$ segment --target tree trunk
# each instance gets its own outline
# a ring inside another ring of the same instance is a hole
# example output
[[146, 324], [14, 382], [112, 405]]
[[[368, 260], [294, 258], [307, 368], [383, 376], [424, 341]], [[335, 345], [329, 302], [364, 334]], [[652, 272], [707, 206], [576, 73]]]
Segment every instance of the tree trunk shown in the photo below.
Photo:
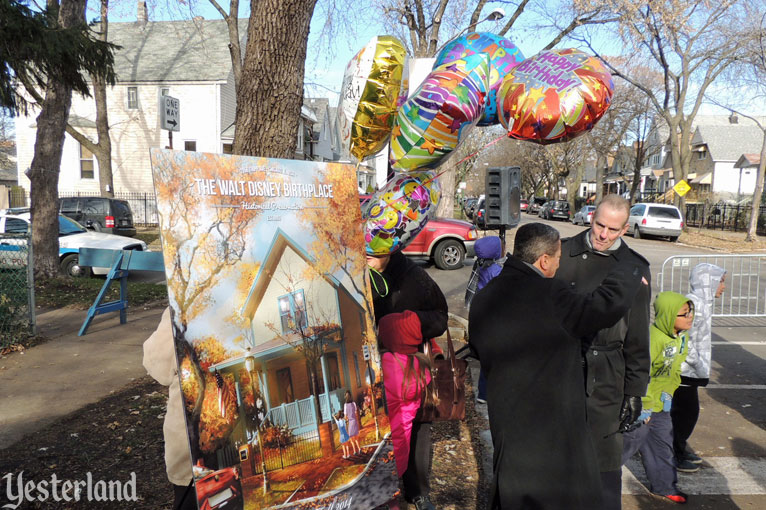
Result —
[[234, 153], [274, 158], [294, 158], [295, 154], [303, 95], [303, 84], [307, 42], [312, 15], [317, 0], [251, 0], [251, 16], [241, 82], [237, 91], [237, 126], [234, 143]]
[[[31, 183], [30, 197], [31, 201], [32, 241], [34, 253], [34, 270], [36, 278], [45, 279], [56, 277], [59, 268], [58, 257], [59, 246], [58, 241], [58, 182], [66, 125], [71, 103], [72, 87], [68, 84], [51, 79], [47, 85], [40, 112], [37, 118], [37, 127], [34, 153], [29, 176]], [[62, 0], [58, 13], [57, 23], [62, 29], [85, 23], [85, 0]], [[56, 4], [50, 1], [48, 5], [55, 12]]]
[[595, 204], [597, 205], [601, 201], [603, 197], [604, 173], [604, 168], [606, 164], [606, 159], [603, 155], [598, 155], [596, 165], [596, 193]]
[[106, 84], [103, 79], [93, 77], [94, 96], [96, 104], [96, 121], [98, 140], [95, 151], [93, 151], [98, 163], [98, 167], [100, 191], [101, 197], [114, 197], [114, 187], [111, 160], [111, 143], [109, 130], [106, 95]]
[[746, 237], [746, 241], [751, 242], [755, 241], [757, 233], [757, 225], [766, 171], [766, 131], [764, 129], [762, 145], [756, 179], [756, 183], [753, 196], [752, 203], [751, 215]]

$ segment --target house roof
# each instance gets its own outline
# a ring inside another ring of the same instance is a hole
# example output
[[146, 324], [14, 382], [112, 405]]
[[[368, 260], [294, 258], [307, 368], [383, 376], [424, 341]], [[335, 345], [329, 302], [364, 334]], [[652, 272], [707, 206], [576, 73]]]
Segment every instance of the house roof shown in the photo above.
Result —
[[738, 124], [731, 124], [726, 126], [698, 125], [691, 142], [691, 146], [706, 145], [712, 161], [736, 161], [744, 153], [752, 153], [760, 149], [764, 135], [763, 131], [753, 124], [748, 125]]
[[329, 102], [329, 98], [304, 98], [304, 106], [312, 109], [316, 117], [316, 122], [314, 128], [317, 132], [321, 127], [325, 116], [328, 112]]
[[746, 153], [742, 154], [733, 167], [738, 168], [757, 167], [760, 163], [760, 154], [756, 153]]
[[[227, 27], [223, 19], [209, 20], [196, 18], [191, 20], [145, 22], [110, 22], [108, 28], [109, 41], [123, 47], [115, 53], [115, 71], [119, 82], [226, 81], [232, 69], [230, 53], [228, 49], [229, 39]], [[239, 20], [239, 34], [242, 41], [246, 39], [248, 19], [244, 18]]]

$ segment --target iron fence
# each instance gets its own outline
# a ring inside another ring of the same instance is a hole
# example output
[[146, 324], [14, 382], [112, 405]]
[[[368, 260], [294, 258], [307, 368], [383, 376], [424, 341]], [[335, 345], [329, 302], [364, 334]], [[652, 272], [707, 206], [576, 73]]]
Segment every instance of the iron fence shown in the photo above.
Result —
[[[276, 444], [268, 447], [264, 447], [264, 455], [267, 472], [298, 464], [320, 458], [322, 454], [321, 449], [318, 432], [316, 431], [312, 431], [304, 433], [292, 435], [286, 438], [279, 436], [275, 439]], [[260, 474], [262, 471], [261, 454], [260, 449], [256, 447], [253, 451], [254, 454], [252, 458], [254, 472]]]
[[691, 270], [700, 263], [711, 263], [726, 269], [726, 289], [723, 295], [714, 301], [713, 317], [766, 317], [766, 255], [733, 255], [701, 254], [699, 255], [683, 255], [673, 256], [666, 259], [658, 276], [658, 285], [661, 291], [674, 291], [685, 295], [690, 291], [689, 278]]
[[31, 243], [28, 234], [0, 234], [0, 348], [4, 348], [19, 342], [35, 332], [34, 295], [34, 286]]
[[[154, 193], [140, 192], [123, 192], [114, 194], [114, 198], [127, 201], [129, 203], [133, 216], [134, 225], [139, 226], [158, 226], [158, 216], [156, 199]], [[30, 203], [29, 193], [22, 189], [20, 190], [11, 190], [9, 194], [10, 202], [11, 207], [28, 207]], [[63, 192], [59, 193], [59, 198], [70, 197], [97, 197], [101, 196], [99, 192]]]
[[[750, 221], [752, 209], [750, 205], [734, 205], [722, 204], [718, 205], [694, 204], [687, 204], [686, 217], [686, 225], [694, 227], [723, 230], [744, 231], [748, 229]], [[761, 235], [766, 235], [766, 205], [759, 207], [757, 226], [757, 233]]]

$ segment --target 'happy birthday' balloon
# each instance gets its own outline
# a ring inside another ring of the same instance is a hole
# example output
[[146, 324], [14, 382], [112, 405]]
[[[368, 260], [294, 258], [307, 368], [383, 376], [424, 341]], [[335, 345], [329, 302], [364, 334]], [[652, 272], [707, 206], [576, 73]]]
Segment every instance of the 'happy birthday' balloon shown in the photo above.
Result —
[[375, 193], [363, 206], [362, 216], [365, 223], [365, 231], [366, 253], [370, 255], [387, 255], [403, 248], [415, 237], [435, 213], [441, 194], [439, 185], [434, 173], [426, 171], [395, 175], [383, 188]]
[[417, 169], [434, 168], [442, 164], [483, 115], [488, 87], [489, 65], [487, 55], [480, 53], [442, 65], [431, 71], [419, 88], [400, 108], [392, 132], [389, 159], [392, 168], [403, 171], [411, 171]]
[[501, 36], [484, 32], [466, 34], [449, 42], [436, 57], [434, 68], [438, 67], [443, 64], [455, 61], [477, 53], [483, 53], [488, 55], [490, 64], [489, 91], [487, 98], [487, 104], [483, 116], [478, 122], [478, 126], [492, 125], [498, 123], [496, 101], [496, 94], [505, 75], [524, 60], [523, 54], [513, 42]]
[[397, 109], [406, 100], [408, 84], [406, 58], [406, 50], [399, 40], [391, 36], [376, 36], [361, 50], [353, 57], [346, 67], [337, 111], [338, 127], [341, 151], [344, 156], [360, 161], [380, 151], [387, 143], [390, 135]]
[[544, 51], [518, 65], [506, 75], [497, 94], [499, 120], [506, 129], [510, 137], [544, 144], [567, 141], [590, 130], [603, 115], [611, 103], [614, 88], [612, 77], [600, 60], [575, 49]]

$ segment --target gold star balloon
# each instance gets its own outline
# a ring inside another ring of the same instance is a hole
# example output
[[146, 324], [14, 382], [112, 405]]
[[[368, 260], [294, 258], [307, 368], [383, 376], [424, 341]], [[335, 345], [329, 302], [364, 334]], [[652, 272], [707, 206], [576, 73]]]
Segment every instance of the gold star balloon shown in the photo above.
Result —
[[406, 51], [402, 43], [393, 36], [376, 36], [352, 58], [346, 67], [337, 112], [338, 129], [341, 151], [343, 156], [359, 162], [379, 152], [387, 143], [392, 129], [398, 106], [402, 104], [407, 97], [408, 81]]

